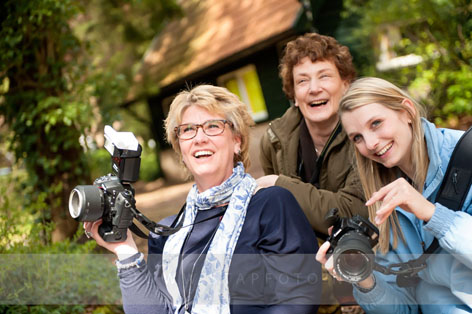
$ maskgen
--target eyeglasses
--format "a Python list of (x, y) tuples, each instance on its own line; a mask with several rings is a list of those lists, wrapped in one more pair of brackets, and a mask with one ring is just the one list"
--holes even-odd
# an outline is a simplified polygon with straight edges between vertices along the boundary
[(225, 129), (225, 123), (233, 127), (233, 125), (230, 121), (224, 120), (220, 120), (214, 119), (216, 120), (210, 120), (206, 121), (202, 124), (194, 124), (192, 123), (182, 124), (174, 128), (177, 137), (182, 140), (188, 140), (194, 138), (197, 134), (198, 128), (202, 128), (203, 132), (208, 136), (215, 136), (219, 135), (223, 133)]

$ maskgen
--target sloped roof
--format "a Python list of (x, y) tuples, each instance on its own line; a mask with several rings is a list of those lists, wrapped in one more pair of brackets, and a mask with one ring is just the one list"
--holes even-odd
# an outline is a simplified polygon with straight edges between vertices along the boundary
[(299, 0), (182, 0), (180, 4), (185, 16), (168, 24), (160, 34), (155, 38), (143, 59), (142, 69), (135, 79), (135, 83), (151, 83), (161, 87), (166, 86), (180, 79), (258, 44), (291, 30), (297, 21), (301, 6)]

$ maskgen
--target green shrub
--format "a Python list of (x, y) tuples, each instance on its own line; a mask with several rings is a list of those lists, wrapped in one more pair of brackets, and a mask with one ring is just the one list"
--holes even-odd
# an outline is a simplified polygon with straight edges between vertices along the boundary
[(157, 179), (161, 176), (158, 158), (157, 159), (157, 154), (154, 150), (149, 147), (143, 147), (143, 152), (141, 157), (140, 180), (147, 182), (153, 181)]
[(0, 265), (0, 313), (89, 313), (93, 311), (97, 313), (122, 313), (120, 289), (112, 254), (96, 254), (96, 244), (93, 240), (80, 244), (78, 240), (83, 233), (83, 228), (79, 229), (74, 239), (52, 244), (44, 240), (44, 236), (48, 237), (53, 226), (36, 223), (40, 213), (35, 209), (45, 206), (44, 199), (39, 198), (31, 208), (23, 208), (20, 201), (24, 193), (21, 182), (24, 178), (24, 172), (15, 168), (11, 175), (0, 177)]
[[(102, 148), (100, 149), (90, 150), (87, 154), (87, 159), (92, 178), (94, 179), (112, 172), (112, 164), (111, 157), (109, 153), (106, 149)], [(84, 184), (93, 184), (91, 182)]]

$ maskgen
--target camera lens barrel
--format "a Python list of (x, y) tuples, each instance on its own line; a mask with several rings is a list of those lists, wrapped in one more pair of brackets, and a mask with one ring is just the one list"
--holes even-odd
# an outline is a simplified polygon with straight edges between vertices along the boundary
[(339, 241), (338, 244), (333, 253), (335, 271), (346, 281), (353, 283), (359, 282), (367, 278), (372, 272), (375, 256), (368, 239), (366, 236), (353, 232), (345, 234)]
[(71, 217), (79, 221), (95, 221), (101, 218), (103, 214), (104, 208), (104, 200), (103, 191), (94, 185), (78, 185), (71, 191), (69, 201), (69, 210)]

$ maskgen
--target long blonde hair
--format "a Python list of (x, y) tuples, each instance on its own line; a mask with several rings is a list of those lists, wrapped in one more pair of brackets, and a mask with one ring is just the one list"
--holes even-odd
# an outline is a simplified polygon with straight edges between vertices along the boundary
[[(413, 185), (418, 191), (422, 192), (427, 172), (429, 162), (421, 119), (425, 115), (424, 108), (420, 105), (407, 93), (393, 84), (383, 79), (371, 77), (367, 77), (359, 79), (352, 84), (341, 100), (339, 111), (340, 116), (347, 111), (351, 111), (359, 107), (373, 103), (380, 104), (392, 110), (399, 111), (405, 111), (408, 115), (411, 122), (411, 127), (413, 138), (411, 153), (411, 158), (415, 172), (413, 178), (411, 178)], [(361, 182), (365, 195), (366, 199), (370, 199), (373, 193), (377, 191), (384, 186), (397, 179), (399, 170), (397, 167), (387, 168), (383, 165), (361, 155), (357, 149), (355, 149), (356, 158)], [(393, 248), (397, 247), (399, 236), (404, 241), (403, 234), (399, 225), (398, 217), (395, 210), (383, 224), (379, 226), (380, 235), (379, 240), (379, 247), (382, 253), (386, 253), (389, 249), (390, 237), (390, 229), (393, 234)], [(369, 207), (369, 218), (373, 220), (381, 204), (377, 203)], [(404, 104), (404, 99), (407, 99), (415, 106), (412, 108)]]
[(241, 150), (239, 154), (235, 154), (233, 159), (234, 165), (240, 160), (247, 170), (250, 166), (249, 153), (249, 138), (250, 128), (254, 123), (246, 105), (234, 94), (229, 91), (225, 88), (211, 85), (199, 85), (190, 90), (183, 91), (178, 94), (171, 103), (169, 113), (165, 121), (165, 127), (167, 140), (181, 159), (182, 156), (178, 139), (174, 129), (182, 122), (182, 116), (186, 109), (192, 106), (198, 106), (207, 110), (211, 113), (222, 115), (224, 118), (232, 123), (232, 131), (235, 136), (239, 136), (241, 140)]

